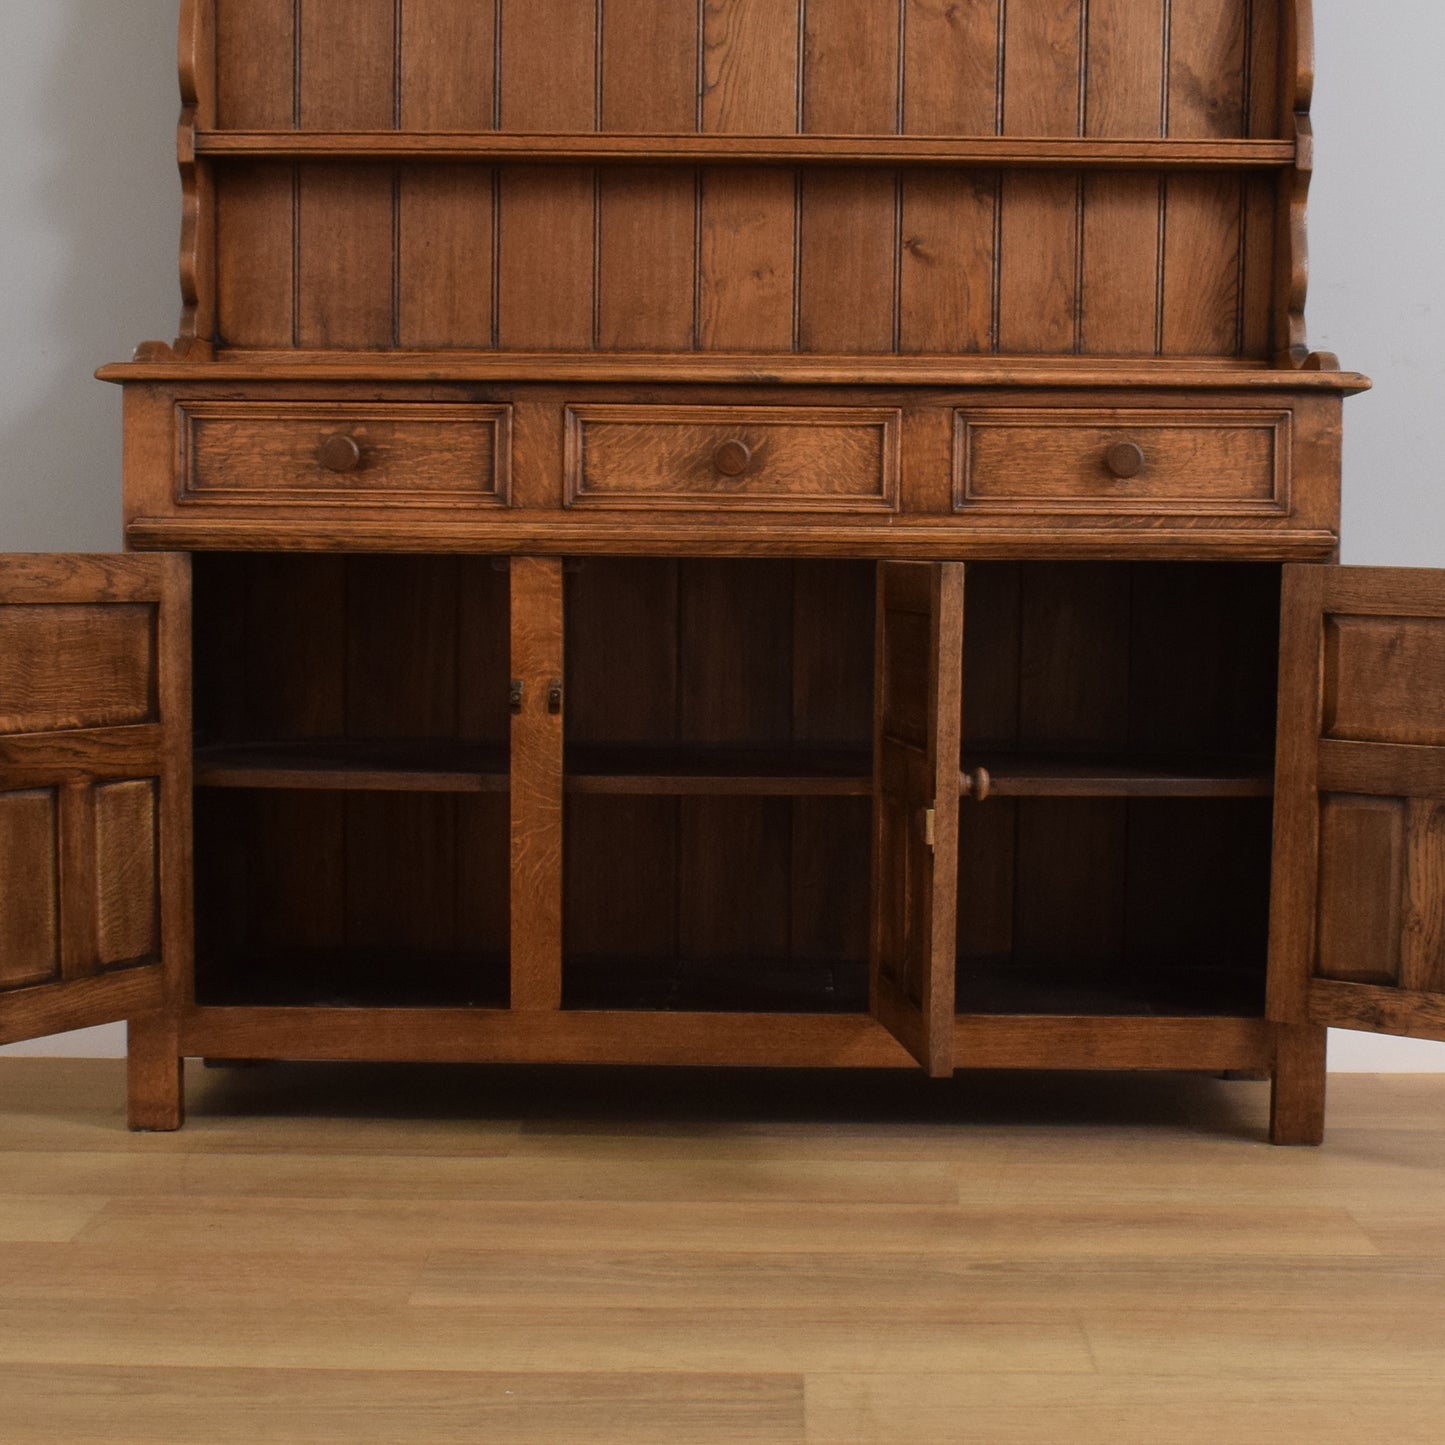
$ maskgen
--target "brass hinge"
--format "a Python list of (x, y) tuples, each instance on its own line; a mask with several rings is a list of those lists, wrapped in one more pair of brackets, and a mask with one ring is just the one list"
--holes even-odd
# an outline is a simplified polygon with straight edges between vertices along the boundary
[(936, 808), (930, 807), (924, 811), (923, 820), (924, 843), (931, 848), (935, 847), (936, 829)]

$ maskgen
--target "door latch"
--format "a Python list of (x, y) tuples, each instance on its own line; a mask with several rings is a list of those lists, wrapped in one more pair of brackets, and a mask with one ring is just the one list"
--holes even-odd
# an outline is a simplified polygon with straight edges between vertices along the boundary
[(510, 712), (514, 715), (520, 715), (523, 709), (525, 689), (525, 682), (520, 679), (512, 679), (510, 687)]
[(550, 715), (557, 716), (561, 714), (563, 707), (563, 683), (561, 679), (552, 679), (549, 684), (547, 695), (547, 708)]
[(930, 848), (935, 847), (936, 835), (936, 809), (930, 806), (923, 812), (923, 841)]

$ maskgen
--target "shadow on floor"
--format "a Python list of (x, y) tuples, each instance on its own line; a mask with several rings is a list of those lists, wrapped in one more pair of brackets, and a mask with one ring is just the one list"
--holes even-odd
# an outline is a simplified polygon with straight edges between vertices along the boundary
[(645, 1133), (685, 1128), (791, 1124), (1073, 1129), (1131, 1127), (1252, 1139), (1262, 1138), (1267, 1110), (1267, 1085), (1182, 1074), (962, 1073), (944, 1082), (905, 1072), (604, 1067), (277, 1063), (246, 1066), (190, 1067), (188, 1091), (192, 1118), (228, 1116), (518, 1121), (530, 1132), (573, 1131), (579, 1127)]

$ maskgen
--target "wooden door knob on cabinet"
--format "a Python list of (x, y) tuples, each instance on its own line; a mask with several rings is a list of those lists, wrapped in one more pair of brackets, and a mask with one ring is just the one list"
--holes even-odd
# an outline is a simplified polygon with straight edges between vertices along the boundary
[(736, 477), (742, 475), (748, 468), (752, 460), (752, 450), (741, 440), (729, 440), (719, 445), (713, 455), (713, 464), (718, 473), (727, 477)]
[(338, 433), (324, 438), (318, 450), (318, 458), (322, 466), (335, 473), (346, 473), (359, 469), (363, 456), (362, 446), (353, 435)]
[(1126, 441), (1114, 444), (1106, 451), (1105, 464), (1110, 473), (1118, 479), (1129, 479), (1137, 476), (1144, 466), (1145, 458), (1142, 448), (1135, 443)]
[(975, 801), (984, 801), (992, 792), (992, 779), (988, 770), (982, 766), (963, 770), (961, 778), (961, 791), (964, 797), (971, 798)]

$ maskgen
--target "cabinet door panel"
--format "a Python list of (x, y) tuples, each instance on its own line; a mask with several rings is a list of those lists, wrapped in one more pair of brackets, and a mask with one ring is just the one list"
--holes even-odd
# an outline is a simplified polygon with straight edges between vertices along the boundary
[(167, 978), (184, 978), (189, 944), (189, 571), (184, 557), (0, 557), (0, 1044), (137, 1016), (160, 1009), (167, 996)]
[(1273, 903), (1271, 1015), (1279, 1020), (1445, 1039), (1445, 572), (1300, 566), (1285, 568)]
[(963, 605), (963, 568), (961, 564), (887, 563), (879, 564), (875, 710), (874, 884), (871, 992), (873, 1013), (934, 1076), (947, 1076), (953, 1069), (954, 998)]

